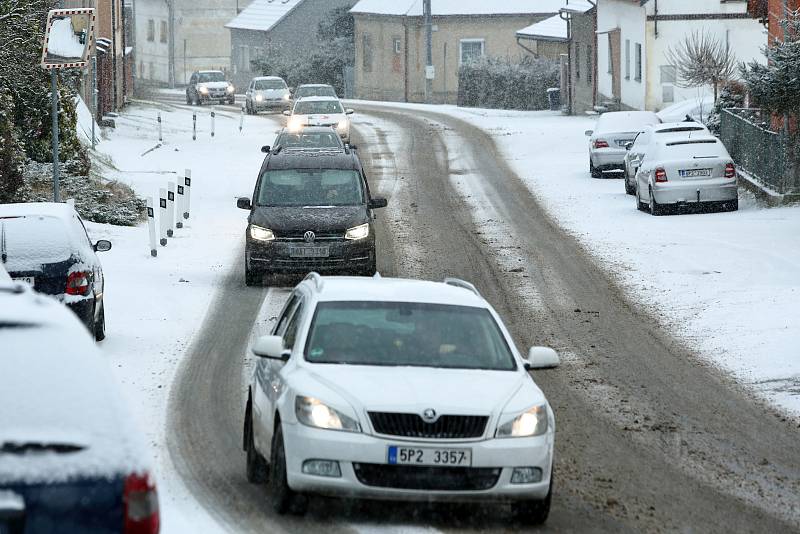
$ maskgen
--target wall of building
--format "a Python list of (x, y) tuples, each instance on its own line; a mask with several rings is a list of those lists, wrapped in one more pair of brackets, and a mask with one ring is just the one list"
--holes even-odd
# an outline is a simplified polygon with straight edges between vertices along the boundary
[[(376, 17), (357, 15), (355, 19), (355, 90), (357, 98), (373, 100), (398, 101), (406, 101), (406, 61), (409, 44), (405, 17)], [(396, 51), (395, 45), (399, 46), (399, 52)]]
[[(164, 0), (136, 0), (135, 9), (135, 55), (136, 61), (135, 76), (141, 80), (163, 84), (167, 84), (169, 79), (168, 9)], [(162, 25), (166, 25), (167, 31), (163, 40), (161, 33)], [(153, 33), (148, 32), (150, 21), (152, 21)]]
[(787, 19), (791, 12), (800, 10), (800, 0), (769, 0), (768, 16), (769, 38), (770, 44), (777, 40), (782, 41), (785, 39), (784, 34), (784, 26), (781, 24), (783, 20)]
[(568, 47), (566, 41), (558, 41), (542, 39), (528, 38), (517, 39), (517, 42), (520, 47), (524, 56), (555, 60), (559, 60), (560, 56), (567, 53)]
[[(571, 21), (572, 44), (570, 52), (571, 62), (570, 66), (572, 86), (572, 113), (580, 114), (593, 109), (595, 104), (595, 91), (597, 79), (596, 64), (597, 45), (596, 28), (596, 11), (592, 10), (585, 14), (573, 14)], [(580, 57), (576, 57), (575, 51), (576, 46), (580, 46)]]
[[(644, 64), (647, 53), (645, 33), (646, 11), (636, 2), (617, 0), (606, 0), (598, 3), (597, 10), (597, 82), (598, 104), (614, 100), (613, 81), (611, 71), (612, 61), (619, 61), (619, 99), (622, 107), (638, 109), (644, 109), (646, 94), (645, 81), (635, 79), (635, 56), (636, 44), (642, 45), (643, 76), (644, 78)], [(620, 46), (614, 58), (609, 52), (610, 31), (619, 29)], [(630, 72), (625, 71), (626, 43), (629, 43), (630, 57)]]

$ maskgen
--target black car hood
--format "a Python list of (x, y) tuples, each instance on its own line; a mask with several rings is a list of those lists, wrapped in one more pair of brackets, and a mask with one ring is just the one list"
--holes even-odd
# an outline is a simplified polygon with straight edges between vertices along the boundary
[(367, 210), (365, 206), (335, 206), (331, 207), (256, 207), (251, 214), (250, 223), (272, 230), (278, 238), (285, 236), (298, 236), (309, 230), (321, 235), (344, 233), (349, 228), (363, 224), (369, 221)]

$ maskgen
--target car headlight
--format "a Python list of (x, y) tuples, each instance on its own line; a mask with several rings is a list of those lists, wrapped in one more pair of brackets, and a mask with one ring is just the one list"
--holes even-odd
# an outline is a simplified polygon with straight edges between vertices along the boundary
[(358, 240), (363, 239), (369, 236), (370, 229), (369, 222), (361, 225), (351, 228), (347, 230), (345, 235), (345, 239), (350, 240)]
[(546, 404), (533, 407), (498, 427), (495, 437), (525, 437), (538, 436), (544, 434), (548, 428), (548, 418)]
[(228, 85), (227, 90), (228, 93), (234, 93), (235, 89), (236, 88), (232, 85)]
[(289, 99), (290, 101), (291, 95), (289, 93), (283, 95), (283, 99), (288, 101)]
[(255, 99), (258, 103), (259, 102), (263, 101), (263, 95), (259, 94), (258, 93), (255, 97)]
[(305, 425), (317, 428), (335, 430), (354, 432), (361, 432), (360, 424), (357, 421), (326, 405), (317, 399), (310, 397), (296, 396), (295, 408), (296, 416), (299, 422)]
[(203, 86), (202, 86), (198, 89), (201, 94), (208, 94), (209, 91), (207, 87)]
[(302, 130), (305, 121), (301, 118), (291, 118), (288, 122), (288, 128), (291, 132), (295, 133)]
[(260, 241), (271, 241), (275, 240), (275, 236), (272, 230), (255, 225), (250, 224), (249, 228), (249, 232), (252, 239)]
[(342, 130), (347, 130), (347, 129), (349, 125), (347, 120), (346, 119), (342, 119), (337, 125), (337, 129)]

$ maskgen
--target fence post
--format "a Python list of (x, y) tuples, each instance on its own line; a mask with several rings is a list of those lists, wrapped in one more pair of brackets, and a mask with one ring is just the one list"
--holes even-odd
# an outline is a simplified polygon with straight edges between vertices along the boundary
[(174, 225), (175, 213), (175, 182), (168, 182), (167, 199), (167, 219), (168, 223), (167, 236), (169, 237), (173, 237), (174, 233), (173, 229)]
[(243, 129), (243, 125), (245, 109), (245, 108), (244, 104), (241, 108), (240, 120), (239, 131), (241, 133)]
[(211, 137), (213, 138), (215, 135), (215, 112), (212, 108), (211, 115)]
[(158, 252), (157, 247), (155, 220), (153, 201), (152, 197), (147, 197), (147, 215), (149, 235), (150, 251), (152, 257), (157, 257)]
[(192, 180), (191, 175), (191, 169), (185, 169), (184, 183), (185, 187), (185, 210), (183, 213), (183, 218), (188, 220), (190, 217), (191, 190), (191, 184)]
[(158, 121), (158, 128), (159, 142), (163, 142), (162, 127), (162, 119), (161, 114), (162, 113), (158, 112), (157, 123)]
[(184, 193), (185, 189), (183, 184), (182, 186), (179, 180), (177, 187), (177, 194), (175, 212), (175, 226), (179, 229), (183, 228), (183, 223), (181, 219), (181, 215), (184, 211), (184, 205), (185, 197)]
[(196, 132), (197, 116), (196, 112), (193, 112), (193, 132), (192, 139), (195, 140), (196, 140)]
[(160, 238), (160, 242), (161, 246), (167, 246), (167, 197), (165, 188), (159, 188), (159, 216)]

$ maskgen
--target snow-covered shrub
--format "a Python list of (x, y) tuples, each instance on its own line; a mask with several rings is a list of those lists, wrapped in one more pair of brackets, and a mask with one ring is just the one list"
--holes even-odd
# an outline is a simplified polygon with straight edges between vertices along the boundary
[(483, 58), (483, 59), (464, 65), (459, 70), (459, 84), (458, 105), (468, 107), (531, 110), (547, 109), (549, 105), (546, 89), (559, 86), (559, 63), (554, 60), (526, 58), (518, 64), (504, 58)]
[(14, 104), (9, 93), (0, 87), (0, 203), (12, 202), (18, 199), (19, 191), (23, 184), (23, 151), (13, 119)]
[(712, 110), (705, 121), (706, 125), (713, 134), (718, 136), (720, 135), (721, 121), (720, 115), (723, 109), (736, 108), (743, 108), (745, 104), (746, 87), (740, 82), (731, 80), (725, 83), (722, 87)]

